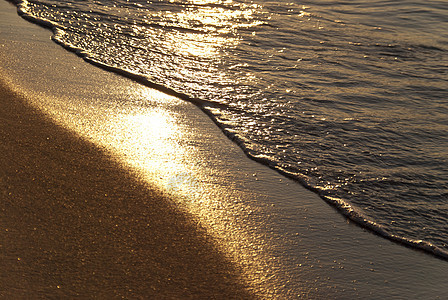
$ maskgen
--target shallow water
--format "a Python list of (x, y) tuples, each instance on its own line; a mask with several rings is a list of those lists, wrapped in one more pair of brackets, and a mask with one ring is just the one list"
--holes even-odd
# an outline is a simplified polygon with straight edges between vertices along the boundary
[(19, 4), (21, 12), (34, 21), (54, 28), (54, 40), (96, 64), (111, 67), (116, 71), (127, 75), (138, 74), (137, 80), (167, 88), (190, 100), (200, 99), (201, 106), (248, 155), (300, 181), (317, 192), (351, 218), (392, 239), (397, 239), (445, 256), (448, 250), (448, 169), (448, 120), (448, 8), (443, 1), (358, 1), (345, 2), (323, 1), (295, 2), (258, 0), (253, 2), (231, 1), (26, 1)]

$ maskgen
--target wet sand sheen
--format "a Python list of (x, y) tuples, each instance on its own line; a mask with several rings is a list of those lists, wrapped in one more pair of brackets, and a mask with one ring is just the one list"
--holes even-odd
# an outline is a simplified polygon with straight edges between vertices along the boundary
[(176, 210), (165, 195), (151, 188), (121, 166), (100, 149), (58, 126), (27, 104), (23, 97), (11, 91), (1, 82), (0, 89), (0, 133), (2, 141), (0, 145), (0, 168), (2, 208), (1, 225), (0, 296), (5, 297), (54, 297), (69, 296), (96, 297), (121, 296), (127, 298), (158, 296), (172, 298), (209, 297), (220, 298), (254, 298), (244, 286), (236, 268), (222, 257), (213, 244), (213, 240), (186, 215)]

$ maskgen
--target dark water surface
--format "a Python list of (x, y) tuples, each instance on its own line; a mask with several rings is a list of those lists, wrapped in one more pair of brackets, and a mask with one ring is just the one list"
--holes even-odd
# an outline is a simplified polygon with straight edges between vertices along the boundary
[(19, 2), (19, 9), (27, 18), (54, 29), (54, 40), (82, 56), (87, 60), (129, 75), (137, 74), (140, 81), (149, 81), (192, 99), (201, 99), (202, 107), (249, 156), (298, 180), (338, 207), (346, 215), (385, 236), (448, 257), (448, 54), (448, 4), (444, 1), (381, 1), (377, 0), (331, 1), (142, 1), (116, 1), (47, 0)]

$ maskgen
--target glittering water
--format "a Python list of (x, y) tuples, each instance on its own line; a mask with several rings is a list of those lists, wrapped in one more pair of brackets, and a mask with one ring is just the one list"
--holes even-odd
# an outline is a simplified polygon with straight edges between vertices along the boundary
[(383, 0), (325, 1), (222, 1), (216, 0), (124, 1), (44, 0), (17, 3), (24, 17), (54, 29), (55, 41), (76, 52), (88, 61), (190, 100), (200, 105), (249, 156), (300, 181), (317, 192), (351, 218), (387, 237), (421, 247), (448, 258), (448, 54), (448, 6), (444, 0), (388, 1)]

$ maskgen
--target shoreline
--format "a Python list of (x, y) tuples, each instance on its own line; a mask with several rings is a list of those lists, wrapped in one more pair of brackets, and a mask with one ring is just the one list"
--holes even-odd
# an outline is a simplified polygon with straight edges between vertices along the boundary
[[(404, 236), (396, 235), (390, 233), (373, 220), (370, 219), (363, 213), (351, 204), (345, 200), (324, 195), (317, 189), (308, 184), (300, 175), (293, 174), (279, 167), (272, 167), (262, 158), (258, 158), (245, 152), (246, 156), (253, 160), (270, 167), (282, 175), (300, 183), (304, 187), (315, 193), (344, 216), (360, 226), (362, 228), (366, 229), (379, 236), (403, 246), (422, 251), (442, 260), (448, 261), (448, 251), (425, 240), (421, 240), (411, 239)], [(220, 106), (218, 103), (210, 103), (197, 98), (193, 98), (187, 95), (165, 86), (155, 83), (143, 75), (136, 74), (116, 67), (105, 64), (89, 57), (82, 49), (69, 45), (65, 45), (54, 36), (55, 32), (53, 23), (49, 21), (37, 19), (32, 16), (27, 14), (23, 7), (19, 5), (19, 1), (11, 0), (7, 0), (18, 7), (18, 15), (29, 22), (53, 32), (52, 41), (81, 58), (87, 63), (106, 71), (122, 76), (147, 87), (159, 91), (163, 93), (191, 103), (195, 105), (204, 113), (220, 128), (224, 131), (222, 125), (217, 121), (215, 116), (208, 110), (203, 107), (207, 105), (214, 107)], [(226, 135), (230, 140), (234, 141), (234, 138), (228, 133)]]
[[(442, 279), (447, 272), (445, 262), (378, 237), (349, 222), (315, 194), (268, 168), (245, 157), (241, 150), (224, 136), (211, 120), (191, 104), (184, 103), (140, 87), (136, 84), (90, 66), (48, 40), (49, 32), (23, 21), (16, 15), (9, 24), (0, 24), (0, 28), (10, 28), (12, 33), (0, 31), (0, 41), (11, 39), (11, 44), (4, 44), (0, 52), (5, 58), (0, 60), (0, 67), (17, 89), (29, 92), (33, 106), (48, 112), (61, 129), (66, 126), (91, 142), (91, 146), (109, 151), (125, 161), (124, 165), (143, 171), (138, 176), (151, 185), (164, 189), (172, 183), (180, 184), (172, 194), (168, 191), (167, 202), (198, 217), (220, 247), (221, 253), (228, 249), (233, 254), (224, 259), (247, 276), (259, 295), (270, 295), (274, 298), (291, 297), (317, 298), (332, 295), (339, 298), (369, 296), (375, 298), (390, 296), (401, 298), (408, 296), (436, 297), (444, 294), (446, 288)], [(147, 134), (147, 124), (163, 129), (161, 135)], [(132, 212), (138, 209), (123, 200), (121, 206)], [(22, 25), (26, 33), (19, 36), (13, 32)], [(177, 139), (171, 149), (164, 153), (161, 149), (170, 145), (172, 139)], [(173, 165), (182, 171), (172, 174), (167, 169)], [(181, 152), (191, 151), (195, 155), (177, 156)], [(179, 134), (177, 138), (170, 130), (174, 126)], [(50, 56), (38, 54), (43, 48)], [(148, 137), (148, 144), (137, 141)], [(143, 151), (134, 153), (137, 145)], [(76, 74), (68, 75), (68, 71), (76, 70)], [(117, 269), (113, 265), (111, 273), (116, 273)], [(144, 123), (156, 118), (158, 122)], [(252, 261), (261, 258), (259, 265)], [(90, 176), (95, 172), (84, 170)], [(45, 156), (38, 152), (35, 157)], [(154, 108), (156, 113), (147, 113)], [(193, 217), (188, 222), (197, 222)], [(131, 112), (121, 113), (128, 108)]]

